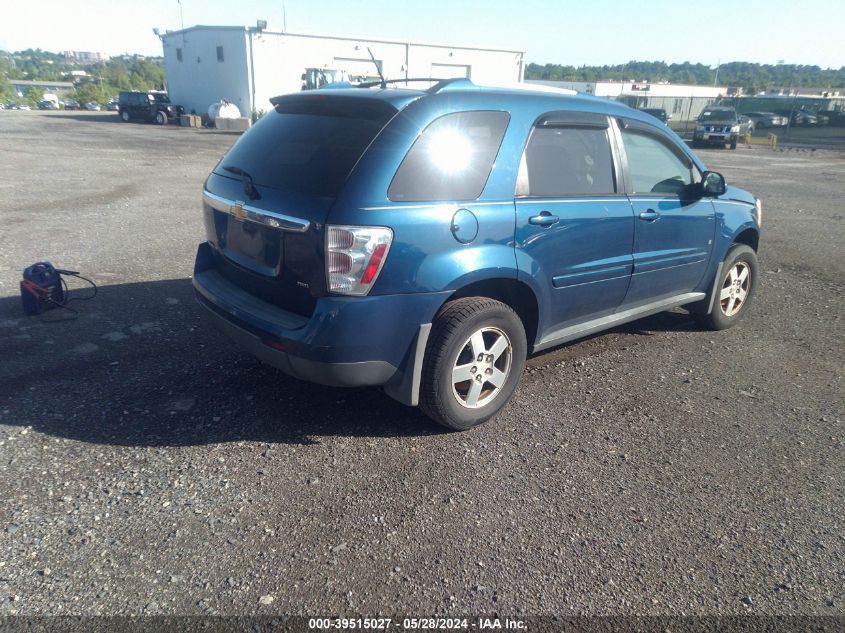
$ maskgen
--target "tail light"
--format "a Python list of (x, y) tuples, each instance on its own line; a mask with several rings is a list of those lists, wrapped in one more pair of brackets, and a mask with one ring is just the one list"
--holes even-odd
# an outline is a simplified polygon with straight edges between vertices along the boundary
[(393, 237), (392, 229), (384, 227), (327, 226), (326, 264), (329, 290), (335, 293), (360, 296), (368, 294), (379, 274), (386, 259)]

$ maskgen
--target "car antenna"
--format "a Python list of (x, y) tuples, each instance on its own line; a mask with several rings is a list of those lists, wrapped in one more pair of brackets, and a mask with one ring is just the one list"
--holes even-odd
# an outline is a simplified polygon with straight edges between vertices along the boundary
[(375, 58), (369, 46), (367, 49), (370, 56), (373, 62), (376, 67), (378, 74), (381, 80), (381, 88), (384, 89), (386, 88), (386, 81), (381, 69), (381, 68)]

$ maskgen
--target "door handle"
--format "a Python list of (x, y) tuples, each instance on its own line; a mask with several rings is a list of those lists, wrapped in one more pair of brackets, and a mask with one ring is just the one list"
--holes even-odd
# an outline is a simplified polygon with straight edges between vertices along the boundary
[(639, 214), (640, 219), (650, 222), (656, 221), (660, 216), (660, 214), (652, 209), (647, 210)]
[(555, 224), (559, 221), (559, 217), (547, 211), (542, 211), (539, 215), (533, 216), (529, 218), (529, 223), (538, 226), (549, 227)]

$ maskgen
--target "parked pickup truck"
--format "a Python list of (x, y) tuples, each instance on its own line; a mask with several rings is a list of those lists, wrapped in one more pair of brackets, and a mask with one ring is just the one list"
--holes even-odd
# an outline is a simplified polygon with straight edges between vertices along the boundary
[(729, 145), (731, 149), (736, 149), (737, 143), (740, 136), (747, 133), (753, 133), (756, 125), (747, 117), (739, 115), (733, 107), (708, 107), (699, 114), (693, 140), (693, 146), (698, 147), (704, 145), (718, 145), (722, 147)]

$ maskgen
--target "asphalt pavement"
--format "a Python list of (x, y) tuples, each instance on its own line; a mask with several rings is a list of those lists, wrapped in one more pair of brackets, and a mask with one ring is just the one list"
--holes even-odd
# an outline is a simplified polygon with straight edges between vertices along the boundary
[[(196, 245), (203, 237), (199, 196), (204, 178), (237, 136), (212, 131), (120, 123), (114, 113), (0, 113), (0, 615), (305, 614), (705, 615), (845, 615), (845, 446), (843, 373), (845, 240), (845, 153), (755, 149), (700, 151), (709, 166), (763, 199), (762, 277), (756, 303), (741, 325), (725, 332), (701, 332), (683, 311), (664, 313), (532, 358), (513, 401), (494, 422), (467, 433), (449, 433), (374, 389), (342, 390), (298, 382), (242, 353), (212, 328), (193, 299), (190, 278)], [(23, 316), (17, 295), (21, 268), (42, 258), (90, 277), (101, 287), (95, 300), (75, 303), (79, 316), (52, 311), (41, 318)]]

